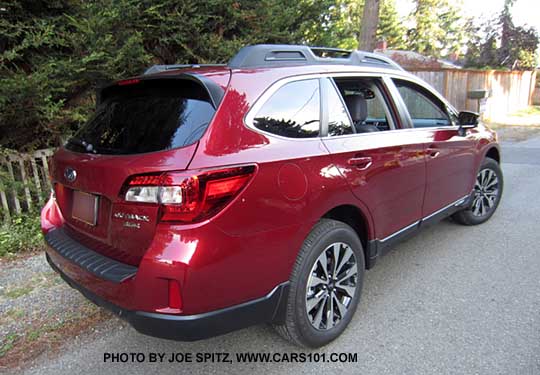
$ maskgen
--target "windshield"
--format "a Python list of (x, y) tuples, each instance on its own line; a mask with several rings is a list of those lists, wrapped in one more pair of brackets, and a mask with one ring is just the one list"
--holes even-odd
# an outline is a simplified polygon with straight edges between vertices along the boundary
[(159, 80), (137, 81), (133, 84), (122, 86), (111, 86), (102, 92), (102, 101), (94, 115), (66, 144), (66, 148), (73, 151), (102, 154), (134, 154), (151, 152), (183, 147), (194, 143), (200, 139), (212, 118), (215, 111), (205, 90), (196, 82), (185, 80), (173, 80)]

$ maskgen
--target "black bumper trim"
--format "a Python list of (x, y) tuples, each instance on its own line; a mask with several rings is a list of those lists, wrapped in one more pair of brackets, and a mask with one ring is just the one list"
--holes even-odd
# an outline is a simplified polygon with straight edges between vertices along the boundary
[(138, 269), (137, 267), (122, 263), (110, 258), (104, 256), (84, 246), (67, 235), (62, 227), (50, 231), (45, 235), (45, 239), (48, 245), (65, 258), (76, 264), (80, 267), (103, 279), (114, 282), (119, 283), (132, 277), (137, 273)]
[(180, 341), (193, 341), (207, 338), (223, 334), (257, 324), (282, 321), (289, 289), (289, 282), (280, 284), (264, 297), (227, 308), (200, 314), (183, 316), (126, 310), (96, 295), (71, 279), (56, 266), (47, 253), (46, 258), (51, 267), (73, 288), (79, 291), (88, 299), (97, 305), (105, 308), (128, 322), (140, 333), (151, 336)]

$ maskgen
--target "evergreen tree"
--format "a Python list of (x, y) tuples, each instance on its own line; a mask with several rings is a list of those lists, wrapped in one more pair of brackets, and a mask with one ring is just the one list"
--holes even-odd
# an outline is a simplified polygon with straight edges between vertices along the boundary
[(472, 67), (483, 67), (513, 69), (535, 69), (538, 60), (537, 49), (540, 42), (538, 32), (534, 28), (520, 27), (514, 25), (511, 15), (511, 8), (514, 2), (513, 0), (506, 0), (503, 9), (497, 18), (487, 23), (482, 27), (478, 27), (476, 37), (471, 39), (468, 48), (466, 59), (466, 65)]
[(466, 19), (460, 15), (460, 9), (448, 0), (416, 0), (416, 6), (411, 15), (415, 25), (408, 33), (408, 48), (422, 54), (438, 57), (450, 55), (452, 53), (459, 53), (466, 40), (466, 36), (464, 32), (466, 23)]
[[(332, 5), (328, 6), (328, 11), (324, 13), (321, 25), (314, 25), (314, 28), (307, 33), (304, 38), (308, 44), (328, 46), (353, 50), (358, 48), (358, 42), (360, 34), (360, 25), (363, 13), (364, 4), (364, 0), (334, 0)], [(376, 41), (382, 40), (386, 40), (389, 48), (398, 49), (404, 49), (406, 32), (403, 22), (396, 9), (395, 0), (381, 0), (378, 29), (376, 35)]]
[(382, 0), (381, 5), (377, 35), (377, 40), (385, 40), (389, 49), (394, 49), (401, 50), (406, 48), (405, 40), (406, 32), (405, 26), (403, 24), (403, 20), (400, 18), (395, 5), (395, 0)]
[(303, 43), (309, 30), (316, 30), (328, 13), (329, 0), (301, 0), (294, 2), (286, 0), (182, 0), (6, 0), (0, 7), (0, 146), (18, 149), (29, 149), (56, 145), (81, 125), (95, 106), (94, 93), (97, 87), (107, 81), (141, 73), (148, 66), (155, 63), (196, 63), (225, 62), (244, 45), (258, 43)]

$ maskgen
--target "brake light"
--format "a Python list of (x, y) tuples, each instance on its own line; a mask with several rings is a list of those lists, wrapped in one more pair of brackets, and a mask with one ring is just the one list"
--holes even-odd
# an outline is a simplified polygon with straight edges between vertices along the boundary
[(211, 171), (204, 171), (197, 174), (190, 174), (186, 172), (168, 172), (161, 174), (131, 176), (123, 190), (123, 198), (130, 202), (156, 203), (161, 206), (161, 221), (190, 223), (205, 220), (221, 210), (247, 185), (254, 173), (256, 166), (235, 167)]
[(127, 79), (125, 80), (121, 80), (116, 83), (120, 86), (121, 86), (137, 84), (141, 81), (138, 79)]

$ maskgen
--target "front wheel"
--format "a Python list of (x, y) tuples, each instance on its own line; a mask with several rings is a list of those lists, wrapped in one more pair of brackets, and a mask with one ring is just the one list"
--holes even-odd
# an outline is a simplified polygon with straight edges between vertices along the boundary
[(499, 164), (493, 159), (489, 158), (485, 158), (477, 175), (471, 205), (467, 208), (454, 214), (453, 217), (458, 223), (465, 225), (477, 225), (485, 222), (493, 215), (499, 204), (503, 190), (503, 176)]
[(284, 324), (275, 326), (279, 334), (296, 345), (315, 348), (325, 345), (339, 336), (344, 330), (352, 318), (357, 307), (361, 292), (364, 272), (364, 258), (362, 245), (356, 233), (350, 226), (335, 220), (323, 219), (314, 227), (302, 246), (296, 261), (290, 280), (291, 285), (287, 303), (287, 310)]

